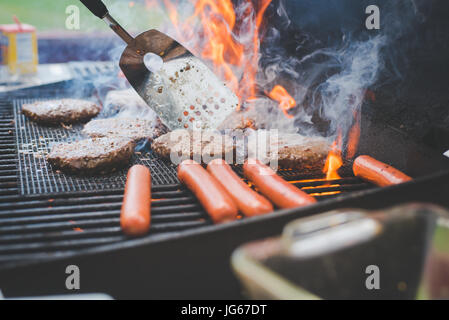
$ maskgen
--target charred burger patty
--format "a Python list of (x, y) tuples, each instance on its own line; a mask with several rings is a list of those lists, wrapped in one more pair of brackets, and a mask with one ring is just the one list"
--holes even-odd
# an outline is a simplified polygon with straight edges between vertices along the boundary
[(101, 107), (92, 102), (87, 100), (71, 99), (60, 99), (56, 100), (40, 101), (22, 105), (22, 113), (29, 118), (34, 121), (47, 124), (56, 124), (63, 123), (72, 124), (86, 121), (96, 116), (101, 111)]
[(133, 141), (129, 139), (115, 137), (109, 138), (94, 138), (82, 140), (76, 142), (56, 145), (48, 155), (47, 160), (56, 168), (76, 173), (101, 173), (112, 172), (128, 163), (133, 154), (135, 145)]
[(233, 160), (235, 146), (232, 138), (216, 132), (208, 131), (199, 131), (195, 132), (188, 130), (179, 129), (172, 132), (165, 134), (154, 140), (152, 147), (153, 151), (160, 156), (169, 159), (170, 159), (172, 153), (178, 157), (194, 159), (201, 159), (201, 162), (206, 163), (214, 158), (228, 158)]
[(322, 137), (308, 137), (297, 134), (281, 133), (270, 140), (264, 136), (256, 136), (261, 132), (257, 132), (256, 134), (249, 137), (248, 142), (248, 156), (252, 157), (261, 154), (257, 149), (261, 142), (266, 143), (266, 152), (262, 155), (264, 159), (258, 159), (266, 163), (277, 159), (280, 168), (300, 170), (304, 175), (313, 175), (321, 173), (331, 146), (328, 140)]
[(159, 136), (165, 132), (162, 124), (158, 121), (154, 121), (128, 118), (112, 118), (108, 119), (101, 119), (93, 120), (87, 123), (82, 131), (82, 133), (91, 137), (113, 137), (111, 136), (124, 137), (136, 141), (143, 139), (149, 139), (151, 140)]

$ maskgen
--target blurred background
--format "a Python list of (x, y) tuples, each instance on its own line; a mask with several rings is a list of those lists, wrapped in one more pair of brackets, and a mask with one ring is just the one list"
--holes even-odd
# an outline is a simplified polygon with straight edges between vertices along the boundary
[[(67, 7), (71, 5), (76, 5), (80, 10), (80, 28), (77, 32), (85, 32), (100, 31), (107, 32), (108, 28), (84, 7), (79, 0), (42, 0), (38, 1), (32, 0), (11, 1), (5, 0), (1, 0), (0, 5), (2, 10), (0, 10), (0, 19), (1, 23), (12, 23), (12, 15), (15, 15), (22, 21), (35, 26), (39, 31), (46, 32), (63, 32), (68, 31), (65, 25), (66, 17), (68, 16), (65, 12)], [(156, 6), (152, 5), (153, 1), (141, 0), (104, 0), (110, 11), (114, 16), (121, 17), (129, 17), (129, 20), (123, 21), (123, 25), (138, 30), (145, 30), (149, 28), (156, 27), (160, 24), (163, 18), (163, 12)]]
[[(93, 15), (77, 0), (44, 0), (40, 1), (28, 0), (14, 1), (0, 0), (0, 24), (9, 24), (14, 23), (13, 16), (15, 15), (21, 22), (34, 26), (37, 31), (39, 46), (39, 63), (54, 63), (72, 61), (81, 61), (90, 60), (95, 61), (104, 60), (111, 60), (110, 51), (123, 43), (109, 30), (105, 23)], [(104, 3), (108, 6), (109, 10), (129, 32), (135, 35), (146, 30), (159, 27), (167, 17), (161, 6), (154, 6), (155, 1), (143, 0), (130, 1), (126, 0), (105, 0)], [(67, 9), (74, 5), (79, 9), (79, 29), (68, 29), (66, 23), (72, 12)]]

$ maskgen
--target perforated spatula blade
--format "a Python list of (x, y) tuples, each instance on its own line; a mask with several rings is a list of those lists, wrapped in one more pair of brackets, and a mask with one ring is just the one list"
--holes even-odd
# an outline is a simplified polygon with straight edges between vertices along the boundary
[(120, 68), (134, 89), (157, 114), (168, 128), (172, 130), (179, 128), (198, 129), (216, 129), (238, 106), (238, 98), (205, 64), (182, 45), (170, 37), (156, 30), (146, 31), (134, 38), (111, 17), (106, 7), (101, 0), (80, 0), (93, 14), (102, 19), (128, 44), (122, 55), (120, 61)]

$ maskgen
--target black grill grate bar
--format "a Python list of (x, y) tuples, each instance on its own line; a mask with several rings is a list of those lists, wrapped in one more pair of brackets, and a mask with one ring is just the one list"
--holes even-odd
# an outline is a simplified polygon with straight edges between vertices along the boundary
[(8, 176), (14, 173), (17, 173), (17, 170), (6, 170), (4, 171), (0, 171), (0, 176)]
[[(65, 199), (51, 199), (35, 200), (23, 201), (23, 198), (16, 202), (0, 203), (0, 213), (5, 210), (21, 209), (28, 208), (46, 208), (50, 207), (80, 205), (81, 202), (84, 205), (117, 202), (121, 202), (123, 198), (122, 194), (118, 195), (86, 197), (82, 197)], [(187, 192), (178, 192), (176, 193), (153, 193), (153, 199), (152, 206), (155, 207), (178, 203), (181, 201), (188, 201), (186, 202), (194, 201), (194, 197), (174, 197), (177, 196), (183, 196)], [(5, 180), (0, 177), (0, 183), (5, 182), (14, 181), (17, 177), (10, 176), (6, 176)]]
[(151, 220), (152, 218), (152, 223), (156, 223), (170, 221), (175, 221), (182, 222), (185, 220), (189, 220), (204, 219), (208, 218), (204, 215), (204, 212), (200, 210), (200, 211), (187, 212), (171, 213), (166, 213), (159, 215), (153, 214)]
[(17, 169), (16, 165), (4, 164), (0, 164), (0, 171), (6, 171), (11, 172), (11, 170), (15, 170)]
[[(0, 183), (3, 183), (15, 181), (17, 183), (17, 178), (6, 175), (1, 176), (0, 174)], [(16, 178), (15, 180), (14, 178), (15, 178)]]
[[(15, 154), (8, 154), (4, 155), (0, 154), (0, 159), (3, 160), (15, 160), (16, 158)], [(16, 169), (15, 171), (17, 171)]]
[[(69, 221), (78, 221), (94, 219), (111, 218), (115, 218), (119, 216), (120, 212), (119, 210), (112, 210), (108, 211), (102, 211), (90, 213), (85, 212), (69, 214), (57, 214), (37, 216), (14, 218), (0, 219), (0, 227), (5, 226), (9, 226), (30, 225), (34, 223), (60, 222)], [(161, 214), (153, 211), (151, 217), (151, 222), (156, 223), (162, 221), (179, 221), (204, 218), (204, 213), (200, 211), (172, 213), (165, 213)]]
[(162, 210), (160, 209), (166, 207), (166, 208), (178, 205), (196, 203), (196, 199), (192, 197), (181, 197), (183, 198), (167, 199), (162, 199), (155, 201), (152, 202), (152, 206), (153, 210)]
[(175, 198), (183, 197), (190, 194), (191, 193), (186, 190), (175, 190), (177, 191), (172, 191), (154, 192), (153, 190), (152, 194), (152, 198), (155, 199)]
[[(64, 255), (71, 252), (73, 253), (77, 252), (71, 249), (73, 248), (65, 248), (65, 250), (56, 250), (50, 252), (44, 249), (37, 252), (29, 253), (22, 253), (0, 254), (0, 264), (9, 264), (15, 261), (19, 261), (23, 262), (30, 261), (40, 261), (45, 260), (51, 257), (56, 257)], [(179, 233), (175, 231), (169, 232), (164, 233), (163, 238), (169, 238), (171, 234), (175, 235)], [(102, 243), (99, 243), (96, 245), (109, 244), (107, 241)], [(127, 238), (122, 237), (120, 241)], [(96, 246), (93, 244), (88, 247)]]
[[(123, 189), (108, 191), (104, 190), (85, 192), (79, 192), (68, 194), (50, 194), (44, 195), (14, 196), (3, 199), (8, 201), (9, 203), (5, 205), (9, 208), (17, 206), (33, 206), (41, 204), (47, 206), (50, 201), (54, 204), (52, 205), (59, 204), (67, 205), (65, 204), (79, 203), (81, 200), (84, 203), (93, 203), (115, 201), (113, 200), (121, 201), (123, 194)], [(167, 188), (159, 188), (163, 186), (152, 187), (152, 197), (156, 199), (183, 197), (191, 194), (187, 191), (182, 189), (180, 185), (171, 186), (171, 189), (175, 188), (175, 191), (163, 191)], [(0, 203), (0, 211), (2, 207), (2, 203)], [(15, 176), (4, 176), (9, 178)]]
[(0, 220), (0, 227), (5, 226), (17, 226), (26, 224), (41, 223), (62, 221), (66, 221), (82, 219), (88, 219), (111, 218), (118, 217), (119, 211), (115, 210), (108, 211), (102, 211), (90, 213), (86, 212), (69, 214), (55, 214), (39, 216), (24, 217), (18, 218), (8, 218)]
[[(24, 233), (30, 233), (55, 231), (70, 230), (77, 228), (85, 229), (95, 227), (110, 227), (119, 225), (120, 221), (119, 216), (117, 212), (116, 217), (112, 218), (91, 219), (87, 220), (67, 221), (40, 223), (21, 225), (16, 225), (0, 227), (0, 235)], [(151, 232), (155, 232), (162, 229), (184, 229), (194, 224), (209, 224), (210, 220), (205, 218), (201, 218), (194, 221), (174, 221), (176, 222), (169, 221), (161, 223), (154, 223), (151, 228)]]
[(0, 189), (0, 196), (9, 195), (14, 195), (18, 193), (18, 188), (7, 188), (5, 189)]
[(190, 212), (194, 211), (201, 210), (201, 206), (196, 202), (195, 203), (189, 204), (185, 204), (179, 205), (169, 206), (154, 208), (152, 210), (153, 213), (161, 213), (182, 212)]
[(25, 201), (22, 196), (17, 202), (0, 203), (0, 213), (4, 211), (8, 211), (13, 209), (36, 208), (47, 208), (50, 206), (55, 207), (59, 206), (63, 206), (80, 205), (80, 204), (85, 205), (103, 203), (118, 202), (122, 200), (123, 196), (114, 195), (109, 196), (87, 197), (72, 198), (66, 199), (53, 199), (33, 200)]
[[(50, 241), (42, 241), (45, 235), (37, 233), (32, 236), (36, 239), (40, 239), (40, 243), (35, 241), (31, 242), (7, 244), (0, 246), (0, 254), (11, 253), (21, 253), (26, 252), (30, 253), (40, 251), (50, 252), (48, 251), (59, 250), (65, 248), (69, 248), (73, 249), (86, 246), (99, 245), (113, 242), (126, 240), (128, 237), (122, 234), (119, 228), (104, 228), (98, 229), (94, 232), (83, 228), (82, 230), (70, 232), (70, 236), (76, 238), (70, 239), (65, 238), (62, 240), (47, 239)], [(156, 233), (164, 233), (196, 228), (209, 224), (208, 220), (198, 220), (196, 221), (182, 222), (162, 223), (152, 226), (149, 236)], [(87, 235), (90, 238), (82, 238)], [(116, 236), (109, 236), (112, 235), (117, 234)]]
[[(0, 152), (4, 153), (15, 152), (15, 147), (14, 143), (3, 143), (1, 144), (0, 145)], [(4, 152), (7, 151), (9, 152)]]
[[(99, 197), (113, 195), (123, 195), (123, 188), (116, 188), (118, 189), (104, 190), (91, 190), (60, 193), (34, 194), (23, 196), (18, 195), (7, 199), (11, 202), (16, 202), (25, 199), (29, 200), (29, 201), (37, 199), (43, 199), (47, 200), (51, 198), (52, 199), (58, 199), (62, 198), (65, 199), (69, 199), (75, 197)], [(178, 184), (171, 184), (169, 185), (153, 185), (152, 190), (153, 194), (157, 192), (174, 191), (178, 191), (184, 189)]]
[(16, 234), (10, 235), (0, 236), (0, 244), (16, 244), (25, 243), (33, 241), (40, 241), (47, 240), (45, 241), (63, 240), (85, 238), (103, 237), (107, 236), (116, 235), (122, 235), (121, 227), (109, 227), (107, 228), (96, 228), (88, 229), (81, 231), (77, 231), (71, 230), (45, 234), (45, 238), (43, 239), (42, 233), (23, 234), (15, 235)]
[[(12, 205), (8, 209), (7, 204), (3, 204), (0, 213), (0, 222), (5, 218), (31, 216), (35, 215), (42, 216), (44, 208), (46, 214), (52, 214), (65, 213), (67, 214), (79, 212), (92, 212), (102, 210), (119, 210), (121, 207), (121, 197), (114, 202), (110, 201), (101, 203), (87, 203), (79, 204), (79, 202), (73, 202), (77, 204), (56, 205), (52, 202), (48, 202), (44, 203), (40, 202), (33, 205), (29, 205), (25, 203), (25, 207), (19, 207)], [(187, 210), (198, 207), (195, 200), (189, 196), (184, 198), (170, 199), (155, 201), (152, 204), (152, 213), (167, 212), (178, 212), (181, 210)]]
[(80, 228), (82, 229), (92, 227), (115, 226), (119, 224), (119, 217), (114, 218), (107, 218), (91, 220), (69, 221), (58, 222), (42, 223), (33, 224), (25, 225), (19, 225), (0, 227), (0, 235), (15, 233), (39, 232), (50, 231), (69, 230), (75, 228)]
[(8, 175), (3, 175), (5, 176), (0, 176), (0, 182), (11, 181), (17, 180), (17, 177), (16, 176)]
[(55, 250), (70, 249), (75, 249), (88, 247), (96, 245), (109, 244), (115, 242), (122, 241), (126, 239), (124, 236), (114, 236), (112, 237), (107, 237), (82, 239), (68, 240), (56, 241), (51, 243), (47, 242), (37, 242), (24, 244), (10, 245), (5, 245), (0, 247), (0, 254), (10, 253), (37, 252), (43, 251), (50, 252)]
[[(51, 207), (45, 208), (45, 214), (60, 214), (65, 213), (69, 214), (71, 213), (90, 212), (102, 210), (119, 210), (122, 204), (118, 203), (105, 203), (103, 204), (83, 205), (71, 206)], [(28, 208), (26, 209), (21, 209), (9, 210), (0, 212), (0, 219), (8, 217), (21, 217), (33, 215), (39, 215), (43, 213), (43, 208)]]
[(14, 159), (0, 159), (0, 165), (13, 165), (11, 164), (17, 165), (17, 161)]
[(349, 185), (322, 187), (314, 187), (309, 189), (307, 188), (302, 188), (302, 192), (303, 191), (310, 194), (320, 193), (335, 192), (353, 191), (357, 190), (361, 190), (369, 188), (371, 186), (368, 184), (352, 184), (354, 185)]
[(211, 224), (210, 220), (208, 219), (202, 219), (193, 221), (177, 222), (168, 222), (164, 223), (154, 224), (151, 228), (150, 234), (153, 233), (177, 231), (204, 226)]
[[(2, 155), (6, 155), (7, 156), (15, 153), (15, 148), (8, 149), (4, 149), (0, 148), (0, 156)], [(10, 158), (2, 159), (4, 157), (0, 157), (0, 159), (3, 160), (11, 160), (9, 161), (14, 160)], [(2, 164), (0, 164), (0, 165), (4, 165)], [(1, 143), (0, 145), (1, 147)]]
[(17, 189), (17, 183), (16, 181), (4, 182), (3, 183), (0, 179), (0, 189), (10, 189), (14, 188)]

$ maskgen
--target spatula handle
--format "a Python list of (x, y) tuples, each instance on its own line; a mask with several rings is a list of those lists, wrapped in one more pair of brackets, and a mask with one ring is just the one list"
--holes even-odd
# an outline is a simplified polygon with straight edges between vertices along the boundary
[(108, 14), (108, 10), (104, 4), (101, 0), (80, 0), (93, 14), (101, 19), (102, 19)]
[(115, 33), (119, 36), (128, 44), (133, 44), (134, 38), (109, 14), (108, 10), (104, 4), (101, 0), (80, 0), (92, 13), (101, 19), (103, 19)]

